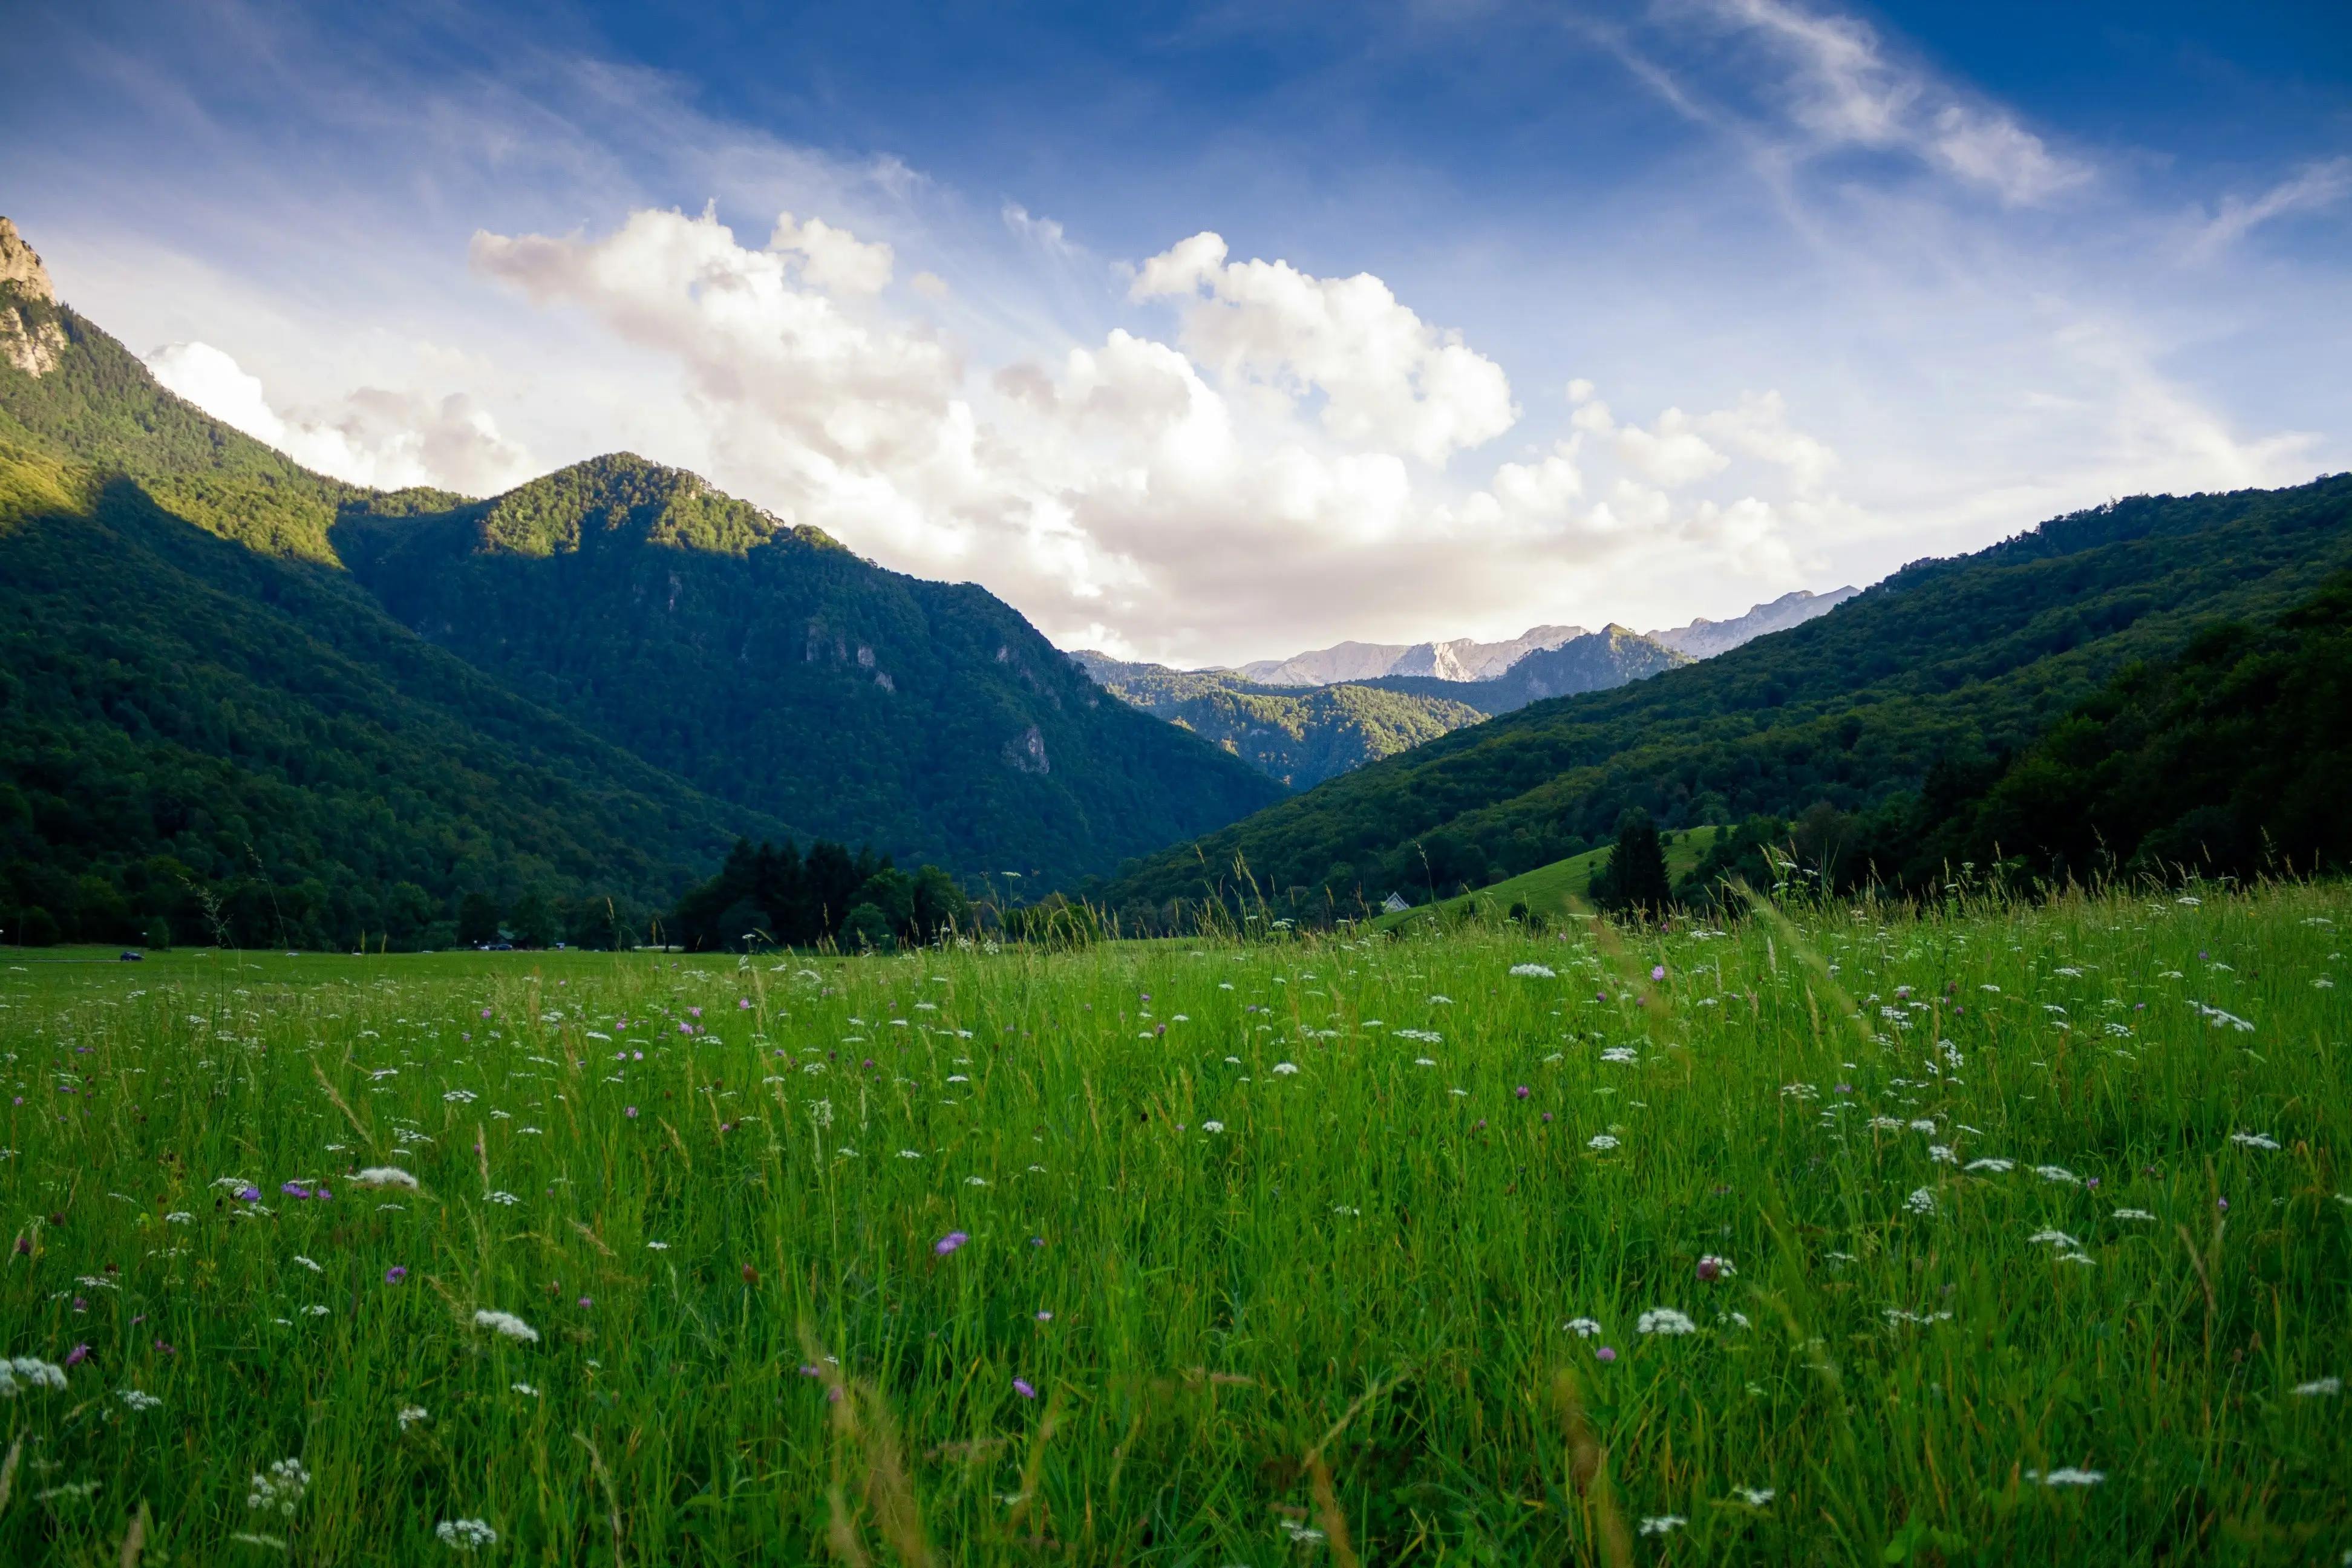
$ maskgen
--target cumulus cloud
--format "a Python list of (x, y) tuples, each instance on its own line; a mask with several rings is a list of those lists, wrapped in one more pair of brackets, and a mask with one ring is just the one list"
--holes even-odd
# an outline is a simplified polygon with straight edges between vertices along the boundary
[(245, 371), (232, 355), (202, 341), (164, 344), (144, 361), (160, 384), (207, 413), (318, 471), (357, 484), (390, 489), (425, 484), (478, 495), (509, 488), (534, 469), (529, 452), (501, 433), (491, 415), (462, 393), (434, 396), (414, 392), (363, 386), (325, 412), (289, 416), (271, 406), (260, 379)]
[(1607, 403), (1593, 397), (1590, 382), (1580, 381), (1570, 389), (1575, 405), (1570, 424), (1580, 432), (1608, 439), (1619, 459), (1649, 481), (1665, 489), (1681, 488), (1721, 471), (1730, 460), (1699, 435), (1693, 422), (1679, 407), (1669, 407), (1661, 414), (1653, 428), (1617, 423)]
[(850, 296), (877, 294), (891, 279), (894, 258), (892, 247), (885, 242), (860, 243), (848, 231), (830, 226), (815, 216), (796, 226), (789, 211), (779, 216), (768, 248), (776, 254), (797, 252), (803, 259), (801, 272), (807, 284)]
[(1181, 342), (1192, 354), (1215, 366), (1223, 377), (1270, 390), (1287, 406), (1318, 390), (1324, 397), (1320, 419), (1326, 430), (1343, 442), (1406, 452), (1431, 467), (1442, 467), (1455, 450), (1476, 447), (1509, 429), (1519, 416), (1502, 367), (1465, 345), (1458, 332), (1439, 331), (1398, 300), (1383, 280), (1364, 272), (1347, 279), (1318, 279), (1279, 260), (1228, 263), (1225, 240), (1204, 231), (1145, 261), (1129, 289), (1134, 300), (1170, 298), (1187, 301)]

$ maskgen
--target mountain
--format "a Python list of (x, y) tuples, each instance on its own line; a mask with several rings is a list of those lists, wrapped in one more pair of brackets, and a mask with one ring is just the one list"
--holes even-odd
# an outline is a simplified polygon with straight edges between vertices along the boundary
[(64, 937), (129, 941), (160, 914), (184, 936), (200, 930), (215, 900), (239, 940), (321, 945), (389, 933), (396, 942), (444, 940), (461, 894), (562, 901), (576, 930), (652, 912), (717, 866), (737, 837), (820, 834), (972, 872), (1016, 868), (1066, 878), (1223, 823), (1281, 795), (1279, 786), (1197, 738), (1105, 699), (1013, 611), (975, 587), (921, 583), (872, 567), (816, 531), (791, 530), (687, 475), (622, 456), (596, 460), (483, 502), (436, 490), (372, 491), (313, 473), (164, 391), (123, 346), (65, 305), (14, 226), (0, 225), (0, 924), (17, 931), (31, 910)]
[(1281, 796), (1281, 787), (1206, 742), (1107, 698), (1015, 611), (976, 585), (931, 583), (873, 566), (815, 529), (789, 527), (690, 474), (622, 453), (579, 464), (490, 500), (409, 515), (346, 514), (331, 532), (337, 557), (395, 618), (508, 687), (719, 799), (782, 817), (812, 832), (971, 871), (1005, 868), (1062, 881), (1223, 824)]
[(1532, 628), (1517, 639), (1486, 644), (1467, 638), (1405, 645), (1344, 642), (1327, 648), (1300, 653), (1286, 659), (1252, 662), (1230, 672), (1259, 684), (1272, 686), (1316, 686), (1391, 676), (1418, 677), (1457, 682), (1479, 681), (1497, 676), (1531, 652), (1552, 647), (1585, 634), (1582, 627), (1545, 626)]
[(1450, 698), (1489, 716), (1508, 712), (1546, 699), (1608, 689), (1693, 662), (1692, 658), (1613, 623), (1598, 632), (1580, 635), (1558, 646), (1526, 654), (1498, 676), (1473, 682), (1443, 681), (1402, 675), (1387, 676), (1366, 683), (1385, 690), (1438, 700)]
[(1068, 655), (1077, 667), (1112, 696), (1150, 715), (1190, 730), (1293, 789), (1303, 788), (1486, 717), (1485, 710), (1442, 696), (1406, 693), (1351, 683), (1286, 689), (1260, 686), (1229, 671), (1179, 671), (1157, 664), (1122, 662), (1091, 650)]
[(1538, 702), (1345, 774), (1229, 827), (1126, 868), (1102, 892), (1117, 908), (1164, 908), (1244, 859), (1258, 885), (1345, 900), (1426, 887), (1474, 886), (1578, 853), (1609, 833), (1622, 810), (1642, 805), (1666, 826), (1800, 814), (1819, 802), (1843, 812), (1882, 808), (1897, 795), (1917, 795), (1938, 766), (1965, 768), (2027, 745), (2132, 660), (2172, 658), (2214, 620), (2271, 621), (2352, 562), (2352, 474), (2286, 490), (2136, 498), (2057, 519), (1974, 555), (1915, 563), (1822, 616), (1714, 658), (1610, 690)]
[(1646, 633), (1653, 641), (1696, 658), (1710, 658), (1741, 646), (1759, 637), (1791, 627), (1827, 613), (1861, 591), (1849, 584), (1820, 595), (1801, 589), (1768, 603), (1756, 605), (1743, 616), (1720, 623), (1699, 618), (1684, 626)]

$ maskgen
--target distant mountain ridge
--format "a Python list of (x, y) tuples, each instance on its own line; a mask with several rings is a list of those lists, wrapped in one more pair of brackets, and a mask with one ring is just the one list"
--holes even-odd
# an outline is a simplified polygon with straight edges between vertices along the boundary
[(1507, 642), (1484, 643), (1469, 638), (1402, 645), (1376, 644), (1350, 641), (1276, 660), (1255, 661), (1228, 671), (1265, 686), (1312, 686), (1368, 679), (1393, 675), (1465, 682), (1494, 679), (1525, 656), (1585, 635), (1583, 627), (1571, 626), (1539, 626)]
[(1757, 637), (1790, 628), (1823, 615), (1862, 592), (1851, 584), (1821, 594), (1800, 589), (1766, 604), (1757, 605), (1744, 615), (1720, 623), (1699, 618), (1685, 626), (1646, 633), (1653, 641), (1696, 658), (1706, 658), (1739, 647)]
[(1485, 710), (1444, 696), (1402, 692), (1354, 681), (1308, 687), (1271, 687), (1251, 682), (1230, 671), (1180, 671), (1154, 664), (1119, 661), (1089, 649), (1068, 655), (1076, 667), (1113, 696), (1148, 714), (1190, 730), (1293, 789), (1300, 789), (1486, 717)]
[(1439, 681), (1407, 676), (1390, 676), (1366, 683), (1385, 689), (1431, 697), (1449, 697), (1494, 717), (1547, 699), (1609, 689), (1694, 662), (1692, 657), (1662, 645), (1651, 637), (1614, 624), (1525, 656), (1496, 677), (1475, 682)]

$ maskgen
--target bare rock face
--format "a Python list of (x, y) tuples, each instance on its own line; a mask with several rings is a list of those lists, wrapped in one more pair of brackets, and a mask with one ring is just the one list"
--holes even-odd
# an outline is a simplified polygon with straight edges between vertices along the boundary
[(68, 344), (57, 315), (55, 288), (37, 254), (25, 242), (9, 218), (0, 216), (0, 359), (23, 373), (37, 378), (55, 367)]

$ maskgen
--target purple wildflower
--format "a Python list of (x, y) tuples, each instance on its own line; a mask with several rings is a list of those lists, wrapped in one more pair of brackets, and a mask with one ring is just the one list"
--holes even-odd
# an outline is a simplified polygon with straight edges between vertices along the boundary
[(593, 1299), (585, 1295), (578, 1299), (578, 1307), (582, 1310), (591, 1310), (593, 1306)]
[(1529, 1088), (1525, 1085), (1519, 1085), (1514, 1089), (1515, 1097), (1523, 1100), (1528, 1098), (1530, 1093)]
[(92, 1348), (87, 1343), (78, 1343), (69, 1352), (63, 1364), (69, 1369), (89, 1358)]
[(630, 1119), (635, 1119), (638, 1115), (638, 1108), (633, 1105), (625, 1108), (625, 1115)]
[(1654, 982), (1663, 982), (1666, 976), (1666, 971), (1664, 964), (1654, 966), (1650, 975)]
[(257, 1188), (249, 1185), (240, 1189), (236, 1195), (241, 1201), (248, 1203), (258, 1203), (263, 1195)]
[(1617, 1353), (1613, 1348), (1605, 1345), (1595, 1351), (1596, 1360), (1605, 1363), (1613, 1362), (1617, 1357)]
[(409, 1272), (405, 1267), (396, 1265), (388, 1268), (384, 1275), (384, 1280), (389, 1285), (398, 1285), (405, 1279)]
[(1549, 1111), (1545, 1111), (1541, 1113), (1541, 1119), (1543, 1122), (1549, 1123), (1553, 1119), (1552, 1113)]
[(1038, 1396), (1034, 1387), (1024, 1379), (1017, 1377), (1012, 1381), (1014, 1391), (1024, 1398), (1034, 1400)]
[(299, 1199), (309, 1199), (312, 1194), (310, 1190), (293, 1181), (289, 1181), (281, 1184), (281, 1194)]
[(970, 1238), (967, 1233), (958, 1230), (950, 1232), (934, 1244), (934, 1254), (944, 1258), (953, 1253), (968, 1243)]
[(492, 1010), (488, 1007), (483, 1007), (480, 1012), (480, 1016), (485, 1020), (489, 1019), (492, 1016)]

